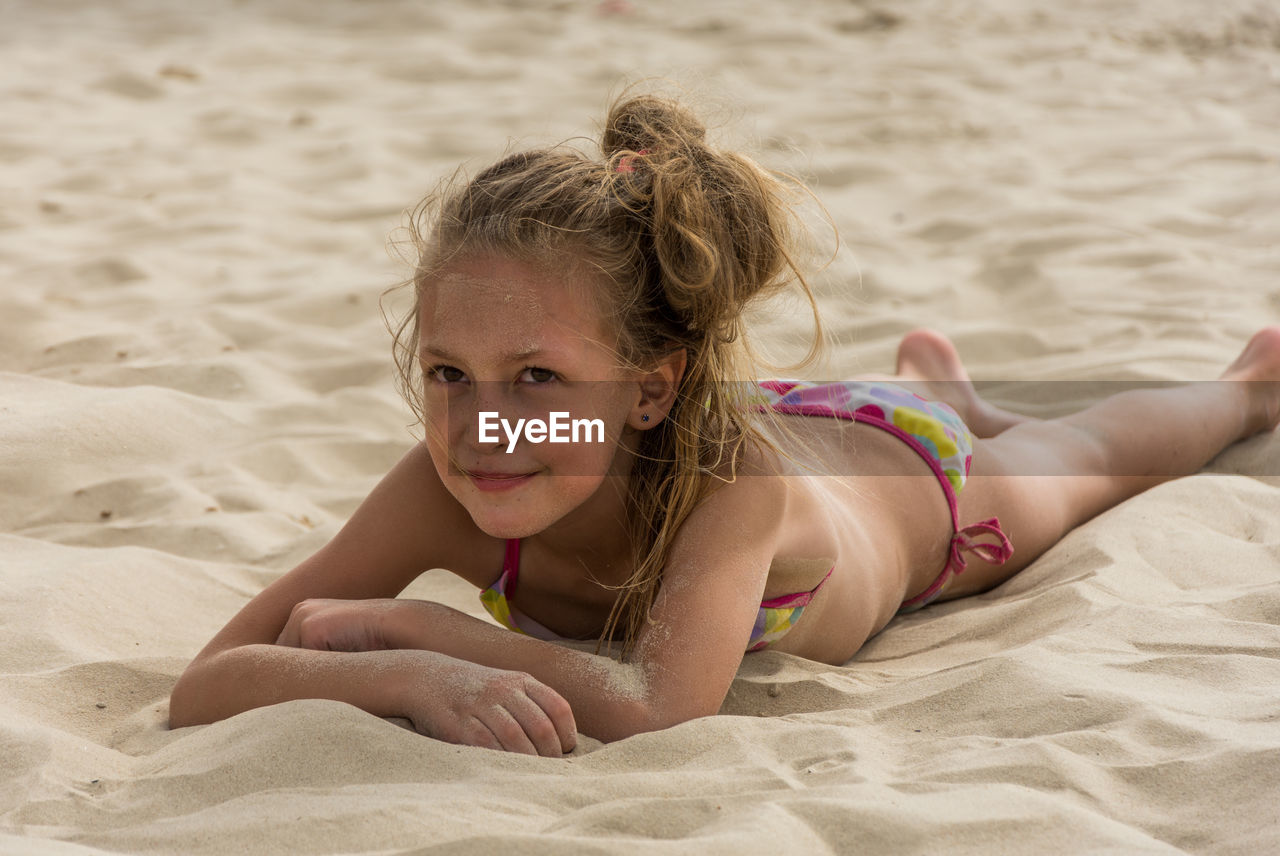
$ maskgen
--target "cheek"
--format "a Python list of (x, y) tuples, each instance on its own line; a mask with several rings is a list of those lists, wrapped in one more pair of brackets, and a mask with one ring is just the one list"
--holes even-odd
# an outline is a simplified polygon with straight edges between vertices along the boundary
[(423, 423), (424, 439), (434, 459), (443, 456), (449, 445), (448, 432), (448, 423), (447, 418), (435, 412), (428, 408), (424, 408)]
[(439, 442), (429, 430), (425, 439), (425, 444), (435, 470), (441, 482), (452, 492), (451, 483), (455, 473), (451, 472), (450, 461), (450, 455), (446, 444)]
[[(526, 441), (521, 443), (520, 451), (549, 467), (554, 475), (568, 479), (583, 478), (601, 478), (608, 473), (618, 445), (616, 438), (609, 435), (609, 427), (606, 422), (603, 443), (599, 439), (599, 429), (583, 429), (578, 432), (579, 441), (558, 443), (545, 442), (533, 444)], [(571, 436), (567, 430), (566, 435)]]
[(447, 411), (428, 404), (423, 408), (423, 442), (441, 479), (448, 485), (451, 478), (458, 475), (457, 465), (450, 462), (456, 458), (459, 447), (456, 438), (450, 435), (451, 430)]
[[(619, 448), (631, 404), (621, 396), (615, 385), (601, 384), (596, 388), (579, 394), (572, 399), (562, 399), (552, 409), (570, 414), (568, 420), (571, 424), (562, 431), (570, 442), (533, 444), (526, 442), (522, 443), (522, 449), (556, 468), (559, 474), (572, 477), (603, 477), (609, 473)], [(549, 419), (549, 413), (544, 409), (537, 415), (543, 419)]]
[(423, 399), (423, 418), (424, 426), (429, 438), (435, 437), (438, 442), (456, 442), (462, 434), (468, 423), (469, 411), (451, 401), (449, 395), (429, 388)]

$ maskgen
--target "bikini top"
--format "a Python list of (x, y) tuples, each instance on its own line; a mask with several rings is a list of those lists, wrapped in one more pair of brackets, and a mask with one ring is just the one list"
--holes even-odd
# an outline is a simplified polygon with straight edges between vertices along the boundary
[[(519, 612), (509, 600), (514, 596), (518, 578), (520, 539), (507, 539), (502, 572), (496, 581), (480, 593), (480, 601), (487, 611), (501, 624), (511, 630), (537, 638), (550, 641), (566, 639), (530, 617)], [(747, 652), (761, 650), (781, 638), (795, 625), (803, 611), (830, 576), (835, 565), (812, 590), (775, 597), (762, 601), (747, 647)]]

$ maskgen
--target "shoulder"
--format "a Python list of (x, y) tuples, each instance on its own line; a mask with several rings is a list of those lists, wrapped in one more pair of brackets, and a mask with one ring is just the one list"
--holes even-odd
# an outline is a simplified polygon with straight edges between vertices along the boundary
[[(492, 563), (485, 564), (485, 571), (476, 566), (477, 558), (486, 555), (485, 546), (500, 550), (500, 542), (477, 527), (467, 511), (445, 487), (425, 445), (420, 443), (409, 450), (372, 491), (335, 540), (381, 556), (385, 566), (398, 568), (406, 584), (423, 571), (433, 568), (446, 568), (470, 580), (478, 572), (493, 576)], [(486, 578), (481, 587), (492, 580)]]
[(671, 562), (665, 574), (679, 573), (680, 566), (696, 555), (703, 560), (693, 564), (738, 568), (758, 567), (761, 562), (766, 570), (775, 549), (783, 522), (786, 518), (789, 495), (786, 479), (782, 478), (770, 453), (746, 441), (735, 468), (723, 467), (716, 472), (706, 495), (683, 522), (672, 543)]
[(719, 466), (708, 478), (712, 480), (712, 486), (704, 503), (717, 506), (754, 517), (764, 516), (769, 511), (780, 517), (786, 502), (788, 488), (783, 456), (775, 449), (748, 436), (743, 442), (732, 466), (727, 462)]
[(333, 539), (298, 569), (307, 579), (317, 582), (326, 577), (341, 577), (345, 586), (358, 591), (346, 597), (393, 597), (423, 572), (437, 567), (449, 570), (482, 587), (492, 581), (501, 558), (502, 542), (479, 529), (466, 510), (445, 487), (425, 445), (420, 442), (408, 451), (377, 484)]

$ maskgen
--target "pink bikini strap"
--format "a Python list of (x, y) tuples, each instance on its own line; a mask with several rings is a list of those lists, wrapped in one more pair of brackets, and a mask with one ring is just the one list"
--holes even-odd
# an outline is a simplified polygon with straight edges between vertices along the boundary
[[(972, 552), (991, 564), (1000, 565), (1007, 561), (1013, 553), (1013, 547), (1011, 541), (1001, 529), (997, 518), (993, 517), (986, 520), (972, 524), (958, 530), (952, 539), (949, 566), (957, 575), (966, 568), (967, 562), (961, 551)], [(977, 542), (974, 538), (991, 534), (999, 539), (999, 543)]]
[(520, 539), (507, 539), (503, 567), (503, 574), (507, 577), (506, 588), (508, 595), (513, 594), (518, 575), (520, 544)]
[[(856, 410), (851, 413), (838, 411), (827, 403), (803, 403), (799, 404), (764, 404), (762, 408), (770, 407), (778, 413), (792, 413), (804, 415), (833, 416), (875, 426), (892, 434), (913, 449), (930, 468), (941, 486), (948, 504), (953, 526), (949, 561), (937, 578), (924, 592), (904, 602), (904, 606), (927, 603), (941, 590), (954, 574), (962, 572), (968, 564), (963, 552), (974, 553), (989, 563), (999, 565), (1007, 561), (1013, 553), (1013, 545), (994, 517), (961, 528), (956, 492), (933, 448), (928, 448), (915, 436), (893, 423), (862, 410)], [(799, 383), (793, 381), (764, 381), (759, 385), (783, 397)], [(998, 537), (998, 544), (989, 541), (979, 542), (974, 539), (985, 536)], [(965, 477), (969, 475), (969, 460), (965, 460)]]

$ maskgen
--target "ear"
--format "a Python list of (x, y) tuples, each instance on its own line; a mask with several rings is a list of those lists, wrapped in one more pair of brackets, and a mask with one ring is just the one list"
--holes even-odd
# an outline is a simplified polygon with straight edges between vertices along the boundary
[(628, 427), (638, 430), (647, 430), (657, 426), (666, 418), (675, 403), (677, 391), (686, 367), (687, 357), (686, 349), (680, 347), (662, 358), (654, 369), (638, 377), (640, 395), (627, 420)]

